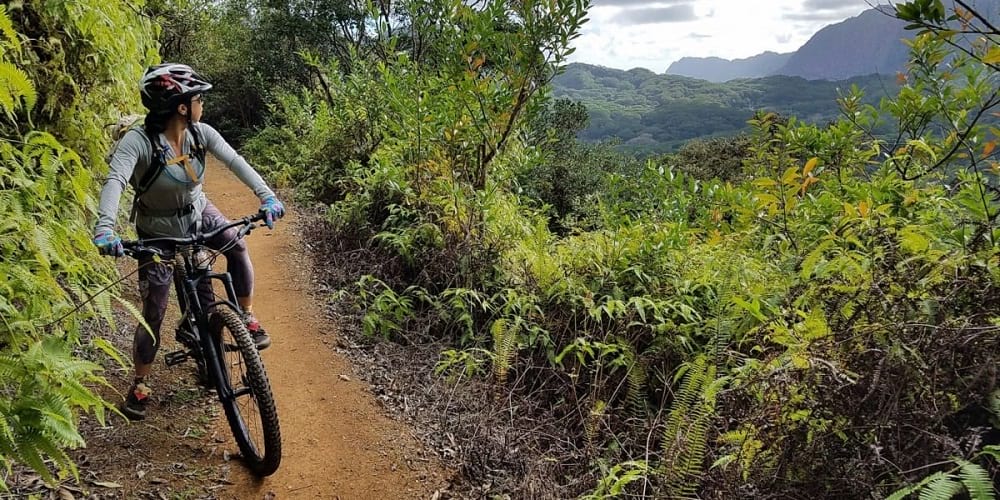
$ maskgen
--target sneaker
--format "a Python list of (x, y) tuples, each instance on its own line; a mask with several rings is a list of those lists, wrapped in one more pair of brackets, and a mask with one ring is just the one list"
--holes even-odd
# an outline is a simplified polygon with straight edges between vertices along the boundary
[(150, 388), (144, 383), (133, 384), (125, 401), (121, 409), (122, 413), (130, 420), (136, 421), (145, 419), (146, 414), (146, 410), (151, 392)]
[(248, 330), (258, 350), (263, 350), (270, 346), (271, 340), (267, 333), (256, 318), (251, 314), (246, 314), (244, 320)]

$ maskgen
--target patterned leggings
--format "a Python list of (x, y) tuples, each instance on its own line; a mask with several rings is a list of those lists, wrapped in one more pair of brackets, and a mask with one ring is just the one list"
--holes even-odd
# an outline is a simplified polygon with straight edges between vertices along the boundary
[[(153, 333), (152, 337), (142, 325), (138, 325), (134, 338), (134, 347), (140, 361), (145, 364), (152, 363), (160, 344), (161, 337), (160, 332), (168, 302), (171, 285), (174, 281), (173, 263), (166, 261), (153, 264), (153, 256), (145, 255), (139, 259), (139, 289), (143, 304), (142, 314)], [(233, 280), (233, 284), (237, 297), (250, 297), (253, 291), (254, 273), (244, 239), (240, 239), (224, 252), (227, 262), (227, 269)], [(201, 230), (207, 232), (231, 222), (209, 201), (203, 212), (201, 222)], [(238, 232), (238, 228), (230, 228), (208, 242), (209, 249), (220, 250), (232, 243)], [(210, 281), (206, 280), (200, 284), (198, 292), (201, 301), (206, 304), (212, 301), (213, 293)], [(139, 238), (150, 237), (139, 232)]]

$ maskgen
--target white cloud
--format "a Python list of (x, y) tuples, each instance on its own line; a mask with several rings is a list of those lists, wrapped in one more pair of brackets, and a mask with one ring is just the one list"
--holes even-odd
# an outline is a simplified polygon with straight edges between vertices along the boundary
[(824, 26), (854, 16), (871, 7), (874, 0), (698, 0), (694, 2), (687, 0), (594, 0), (589, 15), (590, 21), (575, 45), (577, 49), (571, 60), (623, 69), (642, 67), (661, 73), (674, 61), (684, 56), (701, 57), (715, 56), (730, 59), (750, 57), (765, 51), (786, 52), (794, 51), (808, 40), (810, 36)]

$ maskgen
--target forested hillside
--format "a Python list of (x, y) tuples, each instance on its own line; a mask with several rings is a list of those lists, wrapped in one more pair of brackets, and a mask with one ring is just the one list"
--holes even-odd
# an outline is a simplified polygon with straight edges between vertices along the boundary
[(583, 140), (596, 141), (618, 138), (623, 150), (640, 153), (672, 151), (691, 139), (731, 136), (748, 130), (747, 121), (757, 111), (772, 111), (811, 123), (822, 124), (839, 119), (840, 113), (837, 98), (855, 86), (865, 91), (864, 103), (877, 103), (880, 98), (893, 93), (896, 87), (895, 77), (873, 75), (841, 81), (811, 81), (796, 77), (779, 76), (715, 83), (676, 75), (659, 75), (641, 68), (625, 71), (573, 62), (553, 82), (553, 96), (579, 101), (585, 105), (589, 113), (589, 123), (580, 136)]
[[(1000, 130), (981, 122), (1000, 106), (1000, 32), (972, 12), (933, 0), (900, 2), (897, 14), (921, 33), (910, 49), (911, 68), (890, 85), (877, 79), (814, 86), (797, 79), (770, 79), (719, 86), (702, 81), (573, 65), (557, 78), (587, 17), (587, 0), (429, 0), (356, 4), (330, 1), (196, 0), (129, 5), (66, 2), (61, 9), (39, 0), (0, 10), (0, 95), (4, 222), (0, 338), (0, 457), (40, 468), (71, 467), (61, 449), (82, 444), (74, 431), (79, 412), (104, 407), (80, 384), (95, 381), (94, 365), (70, 360), (99, 341), (79, 342), (80, 321), (100, 316), (110, 298), (75, 314), (72, 308), (108, 281), (88, 243), (100, 150), (99, 127), (113, 112), (106, 103), (134, 104), (134, 82), (149, 57), (147, 33), (158, 33), (164, 57), (191, 63), (218, 85), (206, 120), (245, 140), (242, 149), (273, 182), (295, 194), (300, 207), (318, 210), (323, 225), (307, 243), (319, 259), (344, 267), (320, 285), (348, 331), (352, 325), (370, 342), (399, 344), (414, 356), (435, 353), (429, 391), (441, 402), (438, 413), (460, 415), (429, 426), (449, 450), (442, 454), (466, 496), (526, 498), (993, 498), (1000, 473), (1000, 394), (996, 359), (1000, 353), (1000, 204), (997, 155)], [(687, 143), (678, 153), (645, 160), (576, 137), (589, 123), (594, 128), (632, 120), (635, 145), (669, 144), (749, 126), (744, 138)], [(952, 14), (985, 40), (963, 55), (945, 24)], [(670, 132), (670, 122), (699, 124), (684, 132)], [(418, 376), (399, 374), (400, 387)]]

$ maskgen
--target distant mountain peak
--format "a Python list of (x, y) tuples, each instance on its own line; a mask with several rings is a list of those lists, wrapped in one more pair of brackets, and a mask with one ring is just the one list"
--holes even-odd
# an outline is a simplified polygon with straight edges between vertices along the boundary
[(906, 23), (882, 10), (884, 5), (863, 12), (857, 16), (824, 27), (811, 37), (800, 49), (793, 53), (784, 66), (777, 70), (775, 74), (802, 77), (808, 79), (836, 80), (867, 74), (893, 74), (903, 69), (908, 59), (908, 48), (901, 40), (913, 37), (914, 33), (905, 30)]
[(739, 78), (754, 78), (773, 75), (799, 76), (808, 79), (836, 80), (875, 73), (891, 74), (904, 68), (909, 51), (900, 39), (912, 37), (913, 33), (904, 30), (905, 23), (895, 18), (886, 9), (891, 6), (879, 5), (856, 16), (824, 27), (817, 32), (797, 51), (783, 54), (767, 51), (749, 58), (730, 60), (714, 57), (685, 57), (670, 65), (666, 74), (684, 75), (716, 82), (721, 82)]

